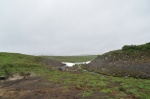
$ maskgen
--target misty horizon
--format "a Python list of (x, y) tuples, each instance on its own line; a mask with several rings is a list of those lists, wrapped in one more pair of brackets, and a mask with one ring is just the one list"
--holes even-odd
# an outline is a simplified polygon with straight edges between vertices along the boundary
[(149, 42), (150, 34), (150, 5), (149, 7), (150, 1), (148, 0), (113, 0), (51, 0), (16, 0), (4, 0), (0, 2), (0, 52), (7, 52), (20, 53), (32, 55), (44, 55), (61, 56), (84, 55), (97, 55), (105, 53), (114, 50), (121, 49), (125, 45), (130, 45), (134, 44), (136, 45), (143, 44)]

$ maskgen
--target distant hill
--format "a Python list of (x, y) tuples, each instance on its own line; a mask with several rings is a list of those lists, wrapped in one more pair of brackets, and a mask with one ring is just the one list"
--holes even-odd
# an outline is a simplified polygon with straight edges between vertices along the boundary
[(100, 55), (87, 66), (87, 69), (91, 71), (93, 71), (104, 74), (109, 75), (119, 76), (128, 77), (146, 78), (150, 78), (150, 43), (145, 43), (147, 44), (137, 45), (127, 45), (123, 46), (121, 50), (119, 50), (111, 51), (102, 55)]
[(90, 61), (94, 60), (97, 56), (98, 55), (85, 55), (83, 56), (41, 56), (43, 57), (51, 59), (56, 60), (63, 62), (83, 62)]

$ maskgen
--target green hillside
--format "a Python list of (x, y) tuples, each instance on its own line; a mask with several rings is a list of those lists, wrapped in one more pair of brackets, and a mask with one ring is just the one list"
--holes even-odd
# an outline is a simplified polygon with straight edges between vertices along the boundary
[(85, 56), (42, 56), (50, 59), (52, 59), (57, 60), (63, 62), (83, 62), (90, 61), (94, 60), (97, 56), (98, 55), (87, 55)]
[(26, 55), (17, 53), (5, 53), (1, 52), (0, 55), (0, 76), (7, 76), (11, 74), (13, 74), (19, 72), (29, 72), (40, 73), (38, 72), (42, 70), (40, 69), (47, 68), (52, 69), (57, 68), (57, 67), (62, 65), (62, 63), (57, 61), (52, 60), (45, 58), (37, 56)]
[(145, 44), (139, 45), (126, 45), (122, 47), (122, 50), (125, 51), (150, 51), (150, 42)]

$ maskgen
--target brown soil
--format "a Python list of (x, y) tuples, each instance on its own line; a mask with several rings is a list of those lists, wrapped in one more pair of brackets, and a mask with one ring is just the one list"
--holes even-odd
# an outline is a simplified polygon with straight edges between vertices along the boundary
[(43, 78), (39, 77), (27, 77), (29, 78), (25, 78), (16, 80), (9, 80), (1, 81), (0, 84), (0, 99), (107, 99), (114, 96), (107, 95), (109, 94), (100, 93), (100, 92), (95, 90), (93, 94), (88, 97), (82, 97), (81, 93), (85, 92), (84, 91), (84, 89), (79, 89), (74, 86), (68, 86), (51, 82)]
[(31, 78), (22, 79), (11, 81), (1, 81), (0, 88), (0, 99), (78, 99), (82, 97), (78, 95), (82, 92), (82, 90), (73, 89), (73, 87), (69, 87), (71, 88), (61, 85), (57, 85), (59, 84), (52, 83), (40, 77), (29, 77)]

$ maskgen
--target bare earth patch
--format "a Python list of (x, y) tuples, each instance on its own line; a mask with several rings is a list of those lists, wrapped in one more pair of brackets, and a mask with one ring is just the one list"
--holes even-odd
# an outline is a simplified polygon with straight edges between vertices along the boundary
[(5, 81), (1, 82), (0, 87), (0, 99), (31, 99), (77, 99), (82, 98), (77, 94), (81, 94), (79, 93), (83, 91), (81, 90), (74, 89), (61, 85), (57, 85), (59, 84), (52, 83), (40, 77), (31, 77), (29, 78), (21, 79)]

